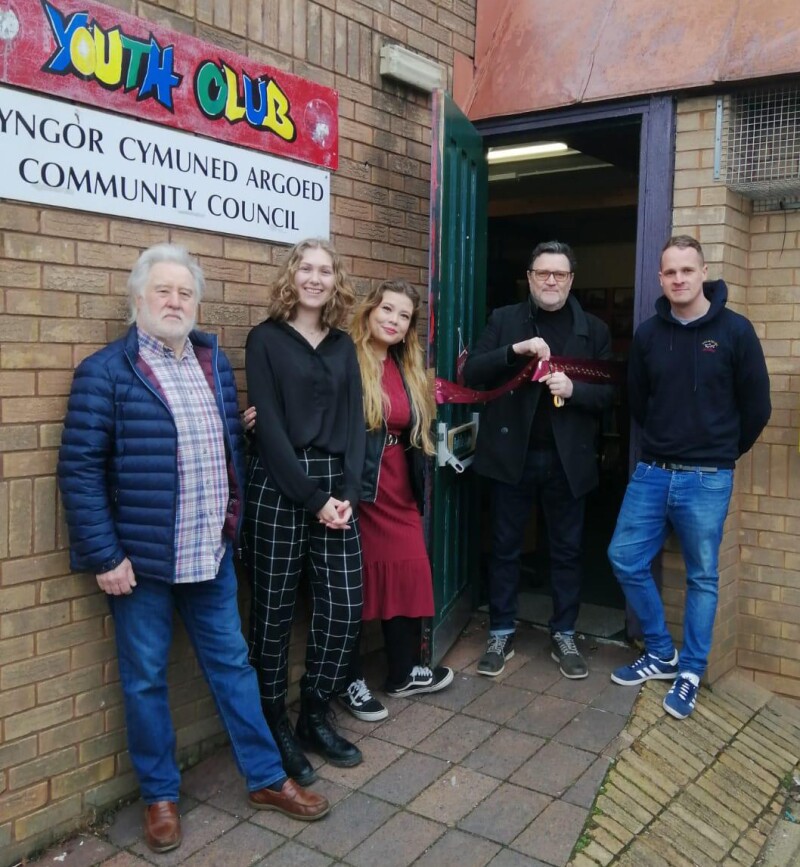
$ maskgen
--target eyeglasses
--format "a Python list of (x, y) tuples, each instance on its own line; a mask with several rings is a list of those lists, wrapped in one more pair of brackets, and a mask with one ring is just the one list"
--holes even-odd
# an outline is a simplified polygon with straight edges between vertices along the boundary
[(532, 275), (537, 282), (545, 283), (551, 275), (558, 284), (562, 284), (566, 282), (572, 274), (574, 272), (567, 271), (535, 270), (527, 272)]

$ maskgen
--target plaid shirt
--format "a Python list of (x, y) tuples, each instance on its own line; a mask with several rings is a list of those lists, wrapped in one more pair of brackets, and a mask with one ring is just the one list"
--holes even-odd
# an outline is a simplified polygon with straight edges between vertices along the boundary
[(157, 378), (173, 416), (177, 432), (178, 489), (175, 534), (175, 583), (193, 583), (214, 579), (218, 571), (226, 545), (222, 532), (229, 496), (229, 484), (226, 465), (223, 425), (215, 398), (196, 356), (191, 342), (187, 339), (180, 359), (163, 343), (138, 329), (140, 353)]

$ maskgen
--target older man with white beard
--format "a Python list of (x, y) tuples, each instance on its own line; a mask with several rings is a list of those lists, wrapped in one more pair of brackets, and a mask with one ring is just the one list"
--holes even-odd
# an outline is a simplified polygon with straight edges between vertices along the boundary
[(84, 360), (75, 372), (60, 451), (58, 473), (70, 535), (72, 568), (94, 573), (101, 590), (106, 593), (114, 620), (130, 756), (145, 800), (144, 830), (146, 843), (154, 852), (167, 852), (181, 843), (178, 803), (180, 776), (175, 756), (175, 734), (169, 711), (166, 671), (175, 609), (180, 613), (228, 733), (239, 771), (245, 776), (252, 808), (276, 810), (296, 819), (315, 820), (329, 812), (328, 800), (304, 789), (286, 776), (276, 745), (262, 715), (256, 674), (249, 664), (237, 606), (233, 551), (239, 528), (244, 477), (242, 444), (235, 382), (229, 362), (213, 336), (194, 329), (205, 280), (200, 266), (183, 248), (164, 244), (147, 249), (134, 265), (128, 282), (131, 326), (126, 335)]

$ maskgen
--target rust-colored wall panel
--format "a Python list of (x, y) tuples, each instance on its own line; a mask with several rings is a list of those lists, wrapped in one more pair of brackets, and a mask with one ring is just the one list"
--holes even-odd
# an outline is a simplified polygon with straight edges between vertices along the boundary
[[(800, 54), (797, 49), (797, 34), (800, 29), (800, 7), (795, 0), (760, 0), (735, 6), (728, 0), (705, 0), (701, 7), (692, 0), (674, 0), (670, 4), (625, 0), (523, 0), (508, 6), (489, 0), (478, 0), (476, 69), (470, 85), (466, 109), (471, 120), (507, 116), (576, 104), (660, 92), (701, 88), (720, 83), (800, 73)], [(460, 77), (467, 71), (457, 68), (457, 87), (467, 89)]]
[[(619, 97), (707, 85), (717, 80), (720, 67), (727, 51), (733, 25), (730, 0), (705, 0), (701, 11), (695, 0), (673, 0), (669, 3), (643, 3), (636, 0), (614, 0), (593, 59), (589, 54), (583, 63), (591, 62), (584, 101), (607, 99), (611, 95)], [(604, 0), (597, 5), (606, 5)]]

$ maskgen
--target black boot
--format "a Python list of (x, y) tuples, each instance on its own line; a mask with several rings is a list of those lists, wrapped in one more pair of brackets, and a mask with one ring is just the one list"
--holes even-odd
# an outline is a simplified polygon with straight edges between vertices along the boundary
[(301, 708), (296, 729), (297, 736), (304, 748), (316, 752), (325, 758), (328, 763), (342, 767), (350, 767), (360, 764), (363, 758), (359, 749), (336, 732), (331, 725), (330, 720), (331, 711), (329, 707), (330, 699), (324, 699), (310, 692), (302, 692), (301, 697)]
[(283, 767), (287, 775), (303, 787), (308, 786), (317, 779), (316, 773), (297, 742), (290, 723), (283, 699), (272, 702), (261, 701), (264, 715), (280, 753)]

